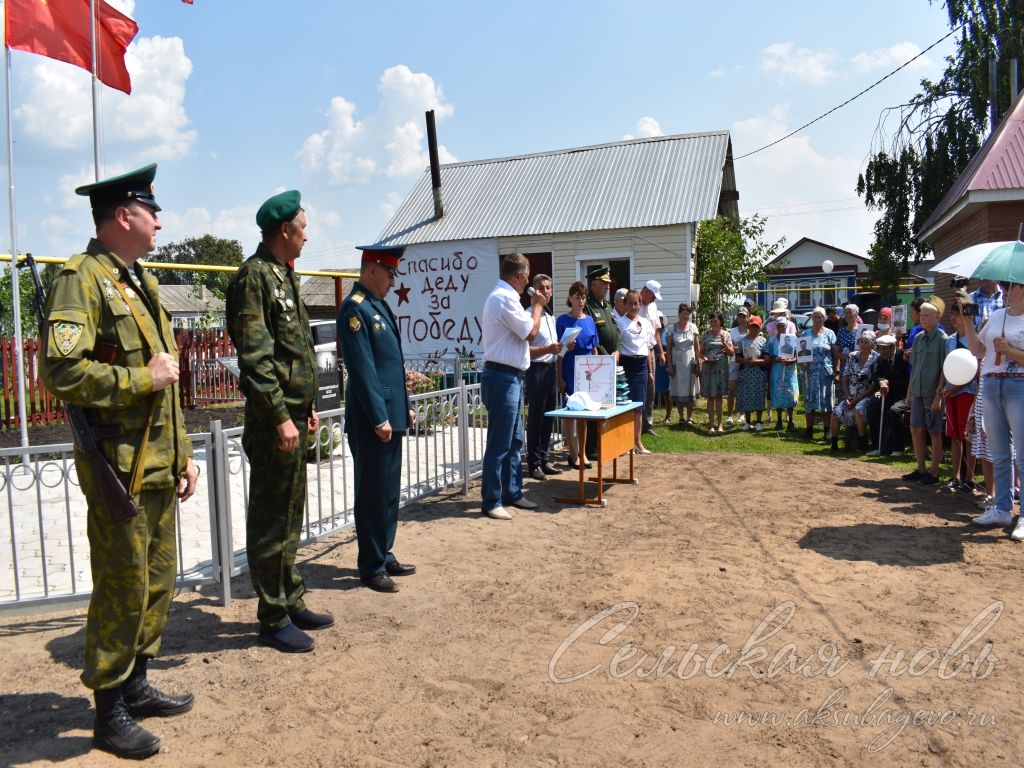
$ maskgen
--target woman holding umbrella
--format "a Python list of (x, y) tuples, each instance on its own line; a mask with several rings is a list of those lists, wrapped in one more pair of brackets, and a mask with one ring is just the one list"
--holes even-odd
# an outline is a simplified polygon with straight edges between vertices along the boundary
[[(994, 312), (979, 333), (969, 321), (964, 326), (972, 353), (982, 359), (982, 373), (985, 396), (984, 426), (993, 463), (995, 479), (995, 500), (974, 523), (978, 525), (1010, 525), (1013, 519), (1011, 444), (1015, 450), (1018, 474), (1024, 457), (1024, 243), (1016, 242), (997, 247), (984, 259), (972, 275), (973, 279), (997, 279), (1002, 285), (1006, 306)], [(1024, 522), (1019, 518), (1012, 535), (1013, 540), (1024, 541)]]

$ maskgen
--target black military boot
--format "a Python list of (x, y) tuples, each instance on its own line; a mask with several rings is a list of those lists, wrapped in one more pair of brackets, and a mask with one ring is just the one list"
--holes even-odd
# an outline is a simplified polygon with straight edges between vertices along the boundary
[(136, 657), (135, 665), (128, 679), (122, 684), (121, 689), (126, 710), (133, 717), (137, 718), (154, 716), (159, 717), (166, 717), (185, 713), (192, 708), (194, 701), (193, 695), (188, 693), (181, 696), (170, 696), (159, 691), (150, 685), (147, 679), (148, 657)]
[(160, 748), (160, 739), (135, 723), (127, 711), (119, 688), (94, 691), (96, 710), (93, 744), (95, 748), (111, 753), (121, 758), (136, 759), (145, 759), (157, 753)]

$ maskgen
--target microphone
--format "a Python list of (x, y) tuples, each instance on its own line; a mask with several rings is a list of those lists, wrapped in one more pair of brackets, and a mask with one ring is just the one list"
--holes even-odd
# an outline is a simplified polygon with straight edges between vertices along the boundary
[(535, 294), (535, 289), (531, 286), (527, 288), (527, 295), (531, 297)]

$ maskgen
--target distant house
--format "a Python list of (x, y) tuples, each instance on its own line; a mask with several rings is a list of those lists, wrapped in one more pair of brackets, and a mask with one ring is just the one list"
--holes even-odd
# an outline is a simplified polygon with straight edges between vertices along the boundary
[(614, 287), (640, 288), (650, 278), (661, 282), (665, 314), (672, 316), (677, 303), (696, 299), (693, 254), (697, 223), (720, 214), (738, 218), (738, 201), (729, 132), (717, 131), (634, 140), (535, 154), (444, 165), (439, 168), (444, 215), (436, 218), (430, 171), (426, 171), (378, 238), (378, 242), (407, 246), (406, 257), (389, 300), (398, 317), (407, 351), (436, 355), (473, 351), (480, 347), (479, 311), (497, 280), (500, 256), (519, 251), (529, 258), (532, 272), (553, 276), (555, 313), (564, 311), (569, 286), (597, 264), (610, 266)]
[(194, 329), (202, 326), (211, 327), (222, 327), (224, 323), (224, 302), (202, 285), (160, 285), (159, 290), (159, 298), (161, 305), (170, 313), (173, 328)]
[[(848, 301), (868, 283), (869, 260), (865, 257), (816, 240), (804, 237), (782, 253), (767, 266), (776, 269), (765, 280), (758, 283), (756, 290), (756, 303), (768, 308), (778, 297), (787, 297), (792, 312), (801, 313), (808, 312), (816, 306), (836, 306)], [(902, 280), (904, 286), (897, 294), (901, 301), (906, 301), (914, 295), (914, 287), (931, 282), (929, 277), (912, 274)], [(829, 273), (824, 272), (822, 265), (826, 260), (832, 262), (834, 269)]]
[[(318, 276), (311, 276), (302, 282), (300, 288), (300, 294), (311, 320), (326, 319), (332, 320), (336, 318), (337, 308), (341, 305), (336, 292), (336, 280), (330, 277)], [(341, 299), (348, 293), (352, 278), (344, 278)], [(353, 268), (352, 270), (346, 270), (346, 274), (358, 273), (358, 269)]]
[[(1022, 93), (1004, 118), (992, 133), (917, 233), (918, 241), (929, 244), (936, 259), (944, 259), (963, 249), (976, 244), (1017, 239), (1024, 219), (1024, 93)], [(939, 275), (936, 279), (936, 290), (949, 307), (954, 289), (949, 285), (951, 275)]]

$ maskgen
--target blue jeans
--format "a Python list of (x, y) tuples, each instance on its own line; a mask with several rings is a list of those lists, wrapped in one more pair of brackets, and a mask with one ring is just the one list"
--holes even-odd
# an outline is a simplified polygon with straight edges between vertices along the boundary
[(995, 505), (1000, 511), (1013, 512), (1011, 441), (1016, 454), (1017, 469), (1020, 474), (1024, 455), (1024, 388), (1024, 378), (1005, 378), (987, 377), (984, 383), (984, 426), (994, 469)]
[(521, 450), (524, 443), (524, 432), (521, 413), (521, 404), (523, 377), (506, 371), (484, 368), (481, 377), (481, 399), (488, 412), (488, 423), (482, 475), (482, 511), (486, 513), (499, 506), (512, 503), (522, 497), (522, 475)]

